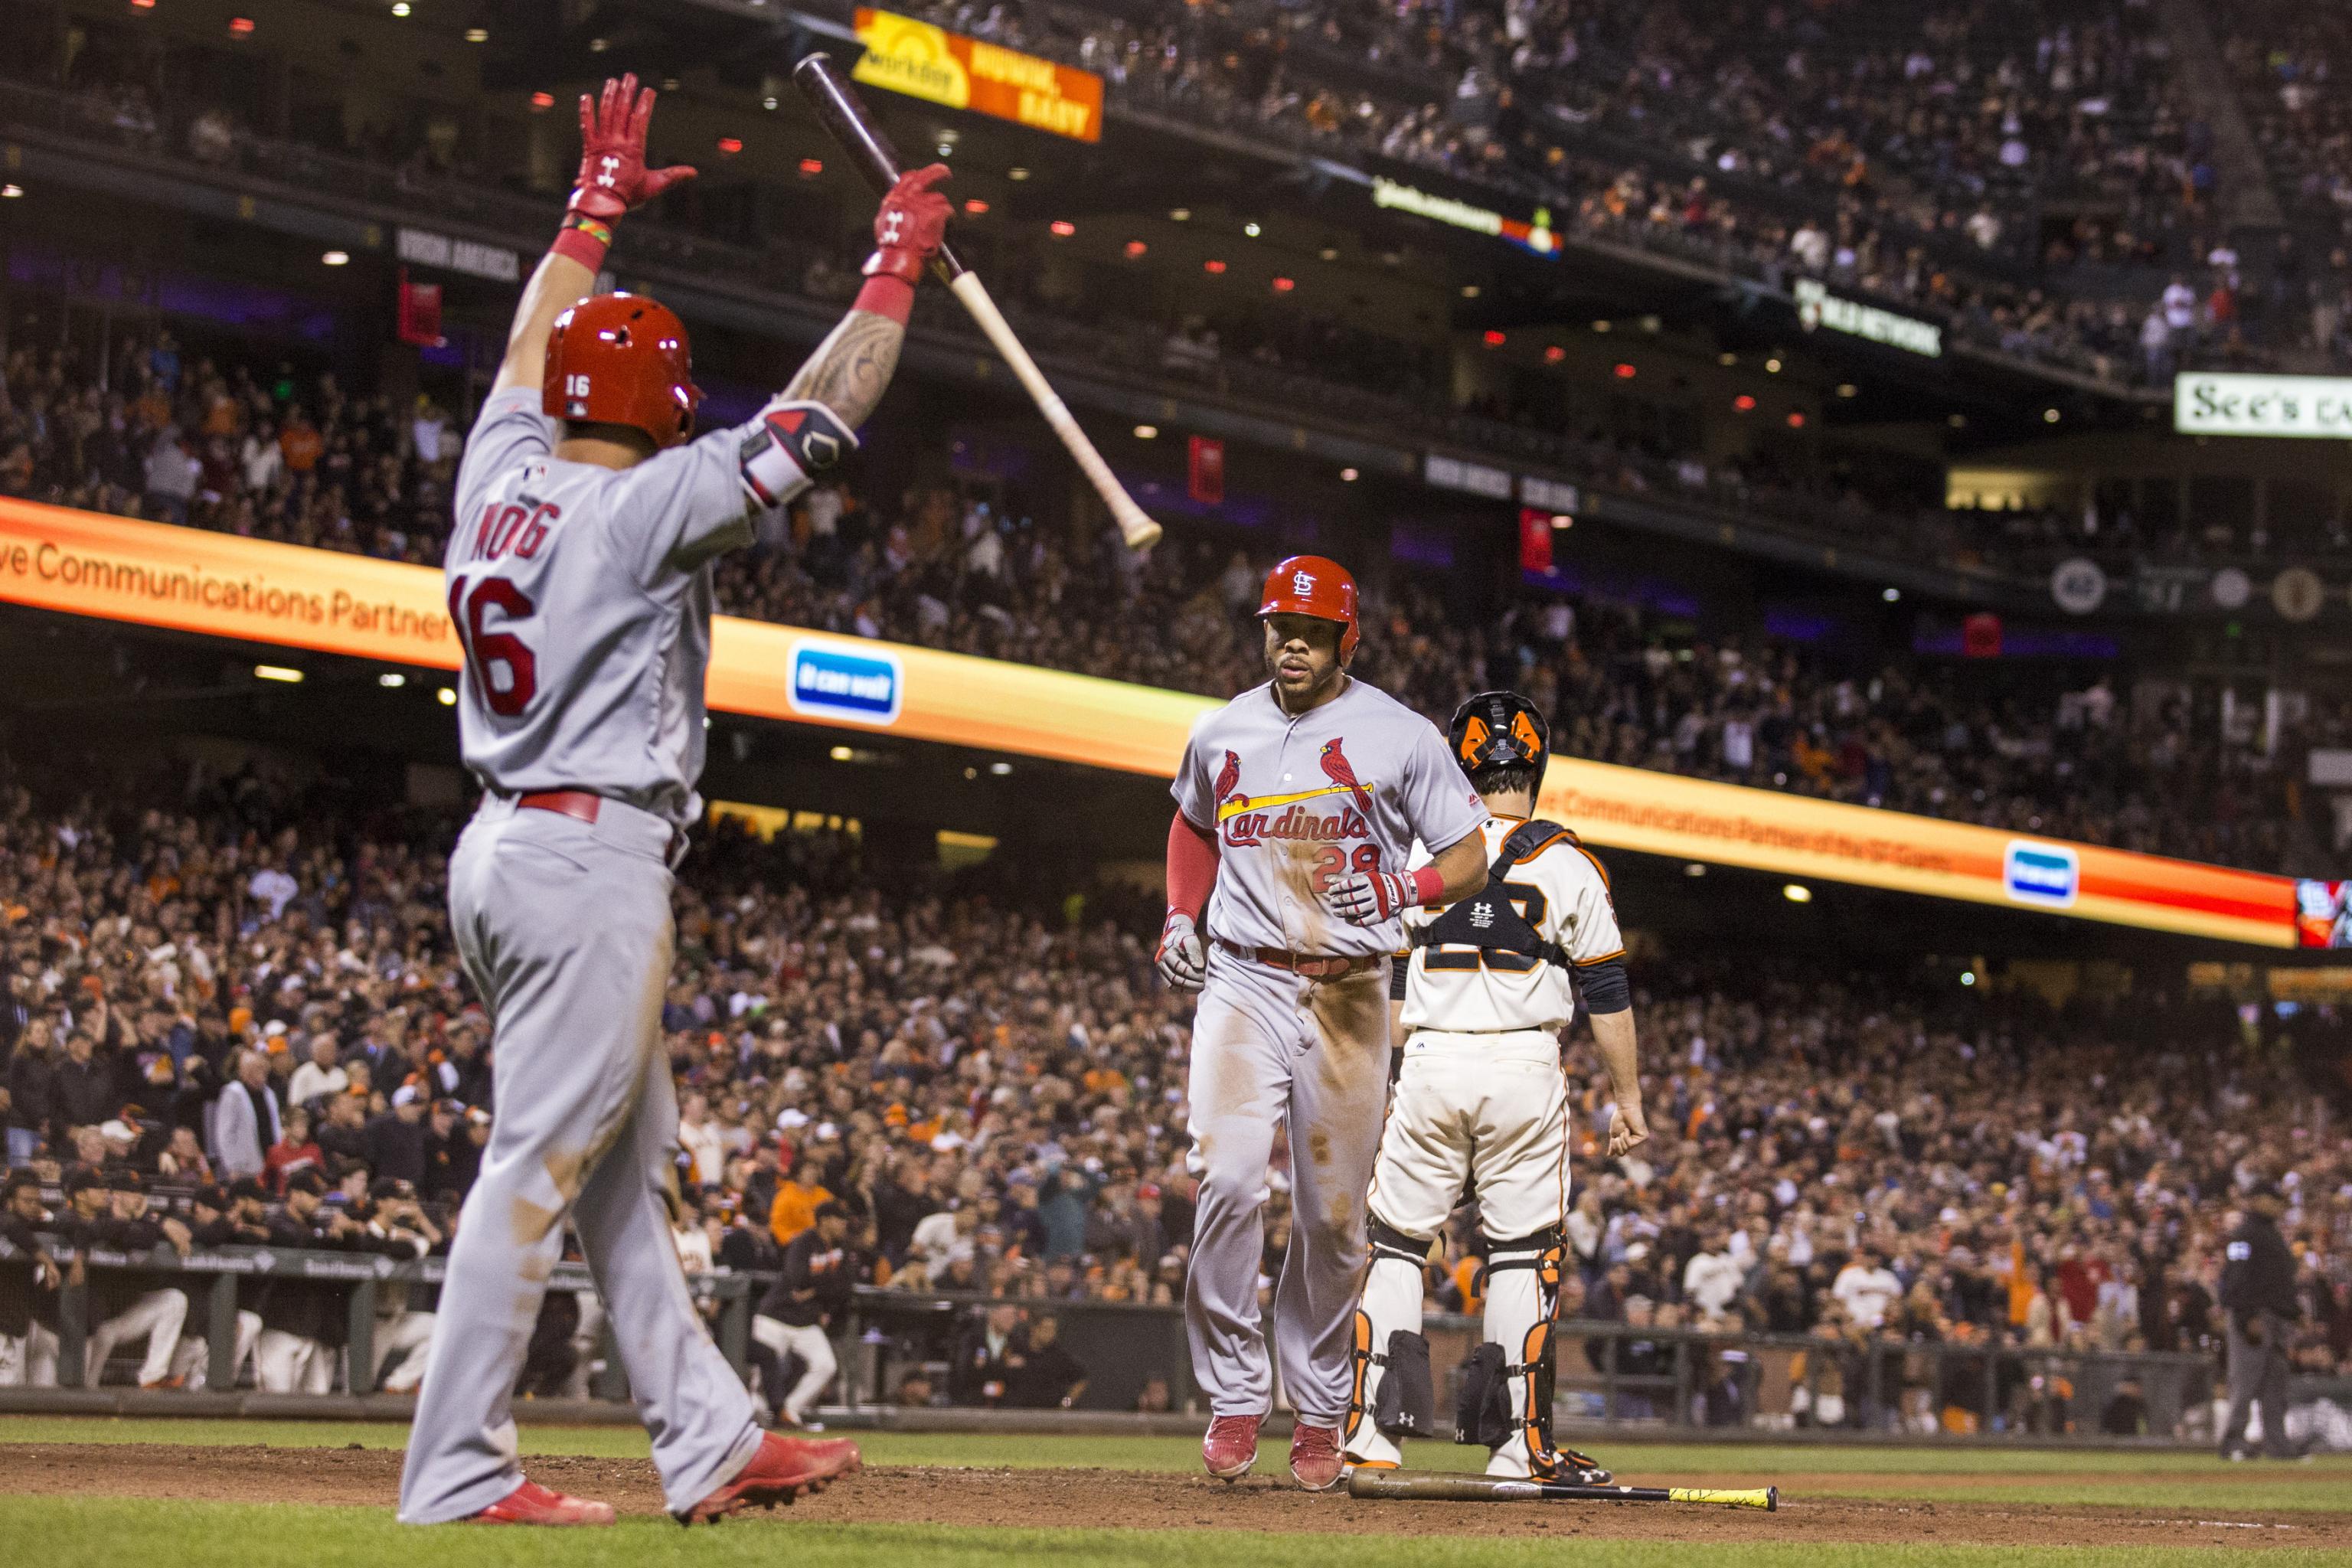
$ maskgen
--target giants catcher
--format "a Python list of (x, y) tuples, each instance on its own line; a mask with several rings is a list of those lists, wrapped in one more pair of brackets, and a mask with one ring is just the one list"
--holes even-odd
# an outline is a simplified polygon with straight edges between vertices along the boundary
[[(1201, 991), (1191, 1056), (1189, 1166), (1201, 1182), (1185, 1311), (1193, 1367), (1213, 1411), (1202, 1450), (1209, 1473), (1232, 1481), (1250, 1470), (1275, 1390), (1257, 1299), (1268, 1166), (1276, 1125), (1287, 1123), (1295, 1225), (1274, 1302), (1276, 1352), (1297, 1418), (1289, 1467), (1302, 1487), (1326, 1490), (1341, 1478), (1340, 1429), (1351, 1387), (1349, 1326), (1364, 1257), (1364, 1194), (1379, 1138), (1391, 1050), (1384, 982), (1406, 909), (1452, 900), (1485, 884), (1484, 806), (1454, 766), (1433, 724), (1345, 671), (1359, 642), (1355, 583), (1334, 561), (1302, 555), (1280, 563), (1266, 579), (1260, 615), (1269, 679), (1195, 723), (1172, 791), (1178, 805), (1168, 841), (1169, 912), (1157, 957), (1171, 985)], [(1431, 865), (1406, 868), (1415, 838), (1438, 849)]]
[(608, 1504), (564, 1497), (522, 1479), (509, 1401), (569, 1218), (576, 1229), (617, 1340), (671, 1511), (687, 1523), (785, 1501), (858, 1468), (856, 1447), (761, 1433), (751, 1395), (705, 1331), (687, 1289), (668, 1226), (678, 1110), (658, 1020), (672, 959), (671, 870), (698, 815), (715, 557), (752, 542), (754, 522), (849, 450), (895, 370), (916, 285), (941, 240), (949, 212), (939, 165), (907, 175), (883, 200), (857, 302), (778, 397), (748, 424), (688, 440), (698, 403), (682, 323), (650, 298), (592, 294), (616, 219), (693, 170), (646, 168), (646, 132), (655, 96), (629, 77), (582, 104), (584, 157), (563, 228), (527, 286), (496, 384), (463, 454), (446, 567), (450, 611), (466, 654), (458, 716), (463, 755), (486, 793), (450, 859), (449, 902), (454, 941), (495, 1022), (497, 1121), (457, 1233), (402, 1480), (402, 1521), (611, 1524)]
[(1447, 739), (1491, 816), (1477, 843), (1487, 868), (1482, 890), (1443, 910), (1409, 912), (1410, 960), (1398, 965), (1391, 989), (1403, 1056), (1368, 1200), (1373, 1258), (1353, 1327), (1354, 1383), (1344, 1447), (1349, 1464), (1395, 1468), (1400, 1436), (1428, 1434), (1435, 1425), (1428, 1343), (1422, 1336), (1423, 1264), (1467, 1183), (1475, 1185), (1488, 1250), (1483, 1342), (1472, 1355), (1459, 1393), (1455, 1440), (1491, 1447), (1487, 1475), (1606, 1485), (1612, 1478), (1589, 1458), (1551, 1444), (1552, 1326), (1562, 1265), (1569, 1185), (1569, 1096), (1559, 1054), (1580, 991), (1616, 1100), (1608, 1152), (1618, 1157), (1647, 1139), (1622, 943), (1604, 869), (1567, 828), (1531, 817), (1549, 757), (1548, 726), (1534, 706), (1512, 692), (1474, 695), (1453, 716)]

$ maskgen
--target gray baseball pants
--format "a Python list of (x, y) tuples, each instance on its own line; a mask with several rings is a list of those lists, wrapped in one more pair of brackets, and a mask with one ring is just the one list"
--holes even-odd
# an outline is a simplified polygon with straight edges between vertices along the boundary
[(677, 1106), (658, 1024), (673, 950), (668, 824), (651, 814), (605, 799), (594, 825), (490, 796), (466, 829), (451, 859), (449, 898), (456, 945), (495, 1023), (496, 1120), (478, 1178), (462, 1207), (403, 1478), (399, 1518), (416, 1524), (457, 1520), (499, 1501), (522, 1481), (509, 1400), (569, 1216), (606, 1308), (671, 1510), (684, 1510), (734, 1477), (760, 1444), (752, 1400), (695, 1311), (670, 1234), (666, 1193), (673, 1178)]
[(1387, 964), (1337, 980), (1307, 980), (1211, 944), (1207, 978), (1197, 1006), (1191, 1060), (1188, 1169), (1199, 1179), (1194, 1244), (1186, 1292), (1187, 1328), (1194, 1374), (1216, 1415), (1265, 1414), (1272, 1408), (1274, 1379), (1258, 1298), (1269, 1165), (1277, 1125), (1287, 1125), (1293, 1225), (1274, 1303), (1274, 1335), (1283, 1382), (1297, 1417), (1312, 1424), (1338, 1427), (1344, 1419), (1352, 1386), (1350, 1328), (1366, 1255), (1366, 1195), (1381, 1135), (1390, 1052)]

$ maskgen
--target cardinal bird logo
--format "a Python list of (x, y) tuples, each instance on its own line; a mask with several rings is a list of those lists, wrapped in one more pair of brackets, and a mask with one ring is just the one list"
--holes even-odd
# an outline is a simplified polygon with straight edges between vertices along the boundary
[(1223, 766), (1216, 779), (1213, 798), (1215, 804), (1222, 805), (1237, 787), (1241, 772), (1241, 763), (1238, 755), (1231, 749), (1224, 752)]
[(1359, 781), (1351, 765), (1342, 752), (1343, 738), (1335, 738), (1323, 745), (1319, 759), (1322, 771), (1335, 784), (1350, 791), (1360, 809), (1369, 814), (1371, 809), (1370, 793)]

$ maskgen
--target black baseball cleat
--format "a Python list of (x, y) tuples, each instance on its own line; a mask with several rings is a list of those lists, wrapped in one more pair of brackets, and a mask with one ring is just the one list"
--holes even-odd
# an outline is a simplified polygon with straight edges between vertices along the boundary
[(1553, 1451), (1547, 1465), (1533, 1468), (1539, 1477), (1585, 1486), (1608, 1486), (1614, 1483), (1613, 1473), (1585, 1454), (1571, 1448), (1561, 1447)]

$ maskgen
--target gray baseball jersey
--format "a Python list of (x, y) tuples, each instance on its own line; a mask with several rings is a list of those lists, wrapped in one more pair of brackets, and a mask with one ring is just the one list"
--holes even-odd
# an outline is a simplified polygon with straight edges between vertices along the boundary
[(574, 787), (627, 802), (686, 826), (700, 814), (696, 788), (705, 757), (705, 682), (714, 593), (709, 563), (723, 551), (751, 543), (760, 510), (786, 501), (808, 482), (760, 422), (711, 433), (623, 471), (554, 458), (555, 421), (543, 414), (535, 387), (497, 393), (486, 404), (459, 466), (455, 528), (444, 562), (450, 612), (467, 659), (458, 703), (463, 758), (487, 788), (502, 795)]
[(1444, 850), (1478, 829), (1489, 815), (1429, 721), (1363, 681), (1350, 679), (1338, 698), (1295, 718), (1283, 710), (1269, 683), (1251, 689), (1196, 721), (1171, 793), (1189, 822), (1220, 836), (1220, 864), (1202, 929), (1225, 942), (1316, 955), (1370, 955), (1392, 952), (1403, 944), (1400, 922), (1357, 927), (1328, 912), (1324, 901), (1333, 879), (1354, 871), (1404, 870), (1415, 838)]

